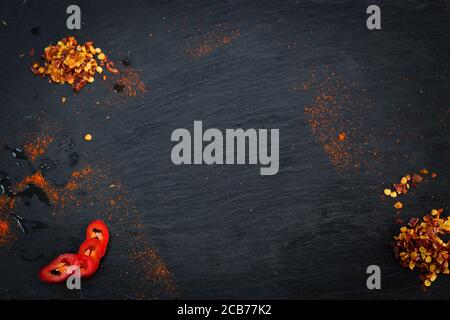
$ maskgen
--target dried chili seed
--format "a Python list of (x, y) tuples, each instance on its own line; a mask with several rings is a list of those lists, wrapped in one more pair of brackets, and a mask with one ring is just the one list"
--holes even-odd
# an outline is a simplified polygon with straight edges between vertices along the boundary
[(389, 189), (384, 189), (384, 193), (387, 197), (388, 196), (391, 194), (391, 190)]
[(395, 208), (398, 209), (402, 209), (403, 208), (403, 204), (400, 202), (396, 202), (394, 205)]

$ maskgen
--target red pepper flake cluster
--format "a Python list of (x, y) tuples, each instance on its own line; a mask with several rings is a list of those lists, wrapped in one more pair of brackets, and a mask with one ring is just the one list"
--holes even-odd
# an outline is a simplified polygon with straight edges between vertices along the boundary
[[(407, 194), (409, 189), (416, 186), (424, 181), (424, 177), (429, 174), (429, 170), (425, 168), (418, 171), (420, 173), (408, 174), (401, 178), (400, 182), (394, 184), (393, 187), (384, 189), (384, 195), (394, 198), (402, 194)], [(394, 204), (395, 209), (403, 209), (403, 204), (399, 201)], [(437, 177), (437, 174), (433, 172), (430, 177), (434, 178)]]
[(409, 223), (409, 228), (405, 226), (401, 227), (398, 236), (395, 236), (393, 246), (396, 257), (400, 259), (400, 265), (411, 270), (417, 269), (420, 273), (420, 278), (425, 287), (429, 287), (436, 279), (439, 274), (450, 274), (449, 265), (449, 259), (450, 241), (444, 242), (440, 236), (450, 234), (450, 216), (445, 218), (441, 218), (443, 208), (437, 210), (433, 209), (429, 215), (424, 216), (420, 224), (418, 218), (411, 219)]
[(94, 82), (94, 77), (96, 73), (102, 74), (104, 66), (110, 73), (116, 73), (120, 72), (114, 66), (113, 62), (108, 60), (108, 57), (104, 54), (100, 48), (94, 46), (92, 41), (80, 45), (74, 37), (69, 36), (57, 42), (57, 45), (51, 45), (45, 48), (43, 58), (45, 59), (43, 64), (37, 62), (32, 65), (31, 69), (34, 74), (44, 77), (49, 77), (50, 81), (55, 83), (71, 85), (74, 91), (78, 92), (88, 83)]

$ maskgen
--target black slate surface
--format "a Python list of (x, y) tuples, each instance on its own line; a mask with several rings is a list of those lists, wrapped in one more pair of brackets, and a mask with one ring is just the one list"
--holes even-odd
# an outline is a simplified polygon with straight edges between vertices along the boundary
[[(87, 222), (103, 214), (103, 207), (94, 203), (90, 210), (69, 208), (53, 214), (48, 206), (33, 198), (29, 207), (19, 202), (16, 212), (27, 218), (43, 222), (48, 226), (25, 235), (13, 226), (17, 240), (0, 248), (0, 298), (23, 298), (198, 298), (411, 299), (450, 298), (450, 278), (441, 276), (426, 294), (421, 289), (417, 274), (402, 269), (395, 260), (389, 243), (399, 228), (394, 223), (397, 216), (390, 200), (381, 198), (382, 190), (405, 174), (427, 167), (439, 173), (435, 182), (423, 184), (405, 199), (402, 219), (428, 212), (433, 207), (449, 208), (449, 86), (450, 13), (448, 3), (413, 1), (376, 2), (382, 6), (382, 30), (370, 32), (365, 25), (367, 1), (218, 1), (214, 2), (76, 1), (82, 10), (83, 29), (73, 33), (81, 42), (92, 39), (118, 63), (128, 57), (150, 91), (143, 97), (125, 98), (113, 92), (110, 83), (95, 82), (75, 96), (67, 86), (52, 85), (29, 72), (30, 56), (18, 57), (35, 47), (36, 53), (70, 33), (65, 26), (67, 1), (1, 1), (0, 18), (8, 23), (0, 28), (0, 141), (14, 147), (23, 145), (32, 136), (44, 131), (56, 137), (45, 156), (58, 163), (47, 173), (50, 180), (61, 184), (79, 164), (72, 167), (68, 156), (76, 152), (84, 163), (103, 163), (128, 191), (127, 198), (137, 210), (124, 219), (113, 218), (110, 225), (113, 235), (108, 253), (99, 272), (77, 292), (41, 283), (36, 275), (39, 268), (61, 252), (76, 250)], [(193, 120), (201, 120), (207, 128), (280, 128), (280, 172), (274, 176), (261, 176), (255, 166), (174, 166), (170, 159), (172, 130), (182, 127), (192, 130)], [(321, 80), (332, 73), (350, 85), (335, 92), (344, 107), (344, 120), (358, 133), (348, 136), (361, 157), (359, 168), (336, 169), (311, 129), (304, 108), (312, 103), (320, 88), (296, 90), (296, 85), (311, 80), (312, 73)], [(171, 292), (157, 281), (143, 280), (142, 266), (127, 259), (130, 250), (143, 244), (127, 240), (127, 231), (145, 234), (168, 268), (177, 288)], [(240, 30), (237, 38), (201, 57), (190, 57), (185, 47), (223, 26)], [(2, 152), (0, 167), (18, 181), (32, 169), (18, 167), (7, 150)], [(373, 263), (382, 269), (382, 291), (366, 290), (366, 268)], [(95, 139), (87, 144), (82, 138), (89, 131)], [(78, 194), (81, 199), (99, 190)], [(130, 222), (138, 220), (143, 224), (138, 229)], [(61, 105), (61, 96), (69, 98)]]

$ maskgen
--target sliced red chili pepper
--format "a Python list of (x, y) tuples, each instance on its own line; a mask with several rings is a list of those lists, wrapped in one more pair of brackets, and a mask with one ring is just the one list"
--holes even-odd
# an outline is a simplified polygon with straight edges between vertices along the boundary
[(41, 269), (39, 273), (39, 276), (42, 281), (49, 283), (57, 283), (65, 281), (69, 276), (76, 271), (70, 266), (75, 266), (80, 267), (80, 260), (76, 254), (62, 254), (56, 258), (49, 264)]
[(96, 271), (99, 265), (98, 261), (95, 260), (89, 256), (81, 254), (77, 254), (80, 261), (80, 271), (81, 277), (86, 278), (91, 277)]
[(101, 241), (96, 238), (92, 238), (85, 240), (81, 245), (79, 250), (79, 254), (87, 256), (91, 258), (98, 264), (102, 256), (101, 257), (102, 248)]
[(99, 240), (102, 246), (101, 257), (105, 255), (109, 240), (109, 231), (107, 225), (101, 220), (96, 220), (94, 221), (93, 221), (88, 225), (86, 235), (86, 239), (88, 239), (95, 238)]

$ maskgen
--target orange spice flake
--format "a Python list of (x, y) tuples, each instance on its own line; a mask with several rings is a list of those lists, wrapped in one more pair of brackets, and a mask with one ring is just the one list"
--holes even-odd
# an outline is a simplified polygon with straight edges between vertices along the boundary
[(53, 142), (54, 139), (55, 138), (47, 135), (43, 135), (39, 137), (34, 142), (30, 142), (24, 145), (24, 150), (31, 161), (33, 161), (38, 157), (44, 154), (47, 150), (49, 145)]

